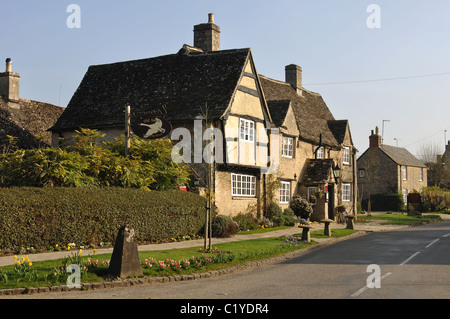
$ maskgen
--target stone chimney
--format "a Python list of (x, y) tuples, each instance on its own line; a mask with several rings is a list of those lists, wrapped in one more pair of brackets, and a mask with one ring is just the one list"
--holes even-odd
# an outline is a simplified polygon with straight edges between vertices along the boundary
[(375, 134), (373, 130), (371, 131), (371, 135), (369, 138), (369, 147), (372, 148), (376, 148), (381, 146), (381, 137), (379, 134), (379, 129), (380, 128), (376, 127)]
[(203, 50), (204, 51), (220, 51), (220, 28), (215, 23), (214, 18), (214, 14), (210, 13), (208, 16), (208, 23), (202, 24), (194, 26), (194, 46)]
[(19, 81), (20, 77), (18, 73), (12, 72), (12, 61), (9, 57), (6, 60), (6, 68), (4, 73), (0, 73), (0, 95), (8, 102), (19, 102)]
[(285, 81), (291, 85), (297, 93), (298, 95), (302, 96), (302, 69), (299, 65), (292, 64), (285, 67)]

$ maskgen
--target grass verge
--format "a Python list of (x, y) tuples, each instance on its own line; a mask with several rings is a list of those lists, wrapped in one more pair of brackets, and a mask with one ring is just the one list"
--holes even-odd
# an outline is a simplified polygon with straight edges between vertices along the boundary
[(383, 214), (373, 214), (370, 216), (366, 216), (363, 218), (367, 221), (382, 220), (384, 221), (379, 223), (382, 225), (408, 225), (413, 226), (431, 223), (432, 222), (442, 221), (442, 219), (439, 215), (435, 214), (423, 214), (422, 217), (409, 216), (405, 213), (387, 213)]
[[(198, 248), (177, 249), (162, 251), (149, 251), (139, 252), (144, 277), (159, 277), (200, 273), (242, 265), (251, 262), (275, 257), (316, 244), (303, 242), (297, 237), (280, 237), (276, 238), (255, 239), (214, 245), (213, 250), (208, 253)], [(59, 285), (65, 285), (70, 274), (65, 272), (66, 266), (74, 263), (80, 265), (81, 271), (81, 283), (103, 282), (108, 280), (107, 273), (111, 254), (103, 254), (87, 256), (82, 256), (78, 253), (73, 253), (66, 258), (54, 260), (34, 262), (26, 259), (20, 266), (16, 264), (0, 268), (0, 289), (44, 287)], [(18, 261), (23, 257), (19, 256)], [(28, 266), (31, 261), (32, 266)]]

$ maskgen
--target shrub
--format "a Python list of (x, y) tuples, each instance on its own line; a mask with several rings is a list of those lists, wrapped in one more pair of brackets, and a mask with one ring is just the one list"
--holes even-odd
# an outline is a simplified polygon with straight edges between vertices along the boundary
[(437, 187), (427, 187), (423, 189), (422, 193), (423, 207), (425, 211), (432, 211), (437, 212), (444, 211), (449, 208), (450, 204), (450, 190), (444, 189)]
[(255, 217), (253, 213), (249, 212), (247, 213), (240, 213), (232, 218), (238, 224), (240, 229), (250, 230), (257, 229), (259, 225), (259, 223), (257, 217)]
[(305, 220), (309, 220), (313, 212), (313, 208), (311, 203), (307, 201), (307, 199), (298, 195), (294, 195), (290, 203), (290, 207), (293, 211), (296, 216), (300, 218)]
[(214, 218), (214, 219), (212, 223), (212, 233), (213, 237), (220, 238), (225, 238), (230, 237), (238, 232), (238, 224), (231, 219), (233, 218), (223, 215), (219, 215)]
[(185, 163), (178, 164), (174, 163), (171, 157), (172, 141), (165, 139), (147, 141), (139, 138), (133, 138), (129, 156), (124, 157), (124, 141), (118, 140), (100, 146), (94, 142), (104, 136), (96, 131), (84, 129), (77, 132), (74, 137), (76, 143), (67, 149), (55, 148), (50, 148), (8, 151), (0, 154), (0, 187), (24, 186), (35, 187), (49, 186), (66, 187), (118, 187), (145, 188), (157, 190), (163, 190), (172, 189), (187, 183), (190, 172), (188, 167)]
[(202, 231), (204, 226), (206, 199), (192, 193), (174, 190), (166, 191), (148, 191), (140, 189), (112, 188), (38, 188), (0, 188), (0, 249), (14, 249), (21, 247), (47, 248), (74, 242), (81, 245), (98, 244), (102, 242), (114, 243), (119, 228), (126, 223), (130, 224), (135, 230), (137, 242), (156, 242), (191, 234), (197, 234)]
[(297, 219), (295, 215), (293, 210), (291, 208), (287, 208), (283, 210), (285, 211), (281, 211), (281, 209), (275, 213), (272, 217), (271, 221), (275, 227), (278, 226), (292, 226), (296, 223)]
[(280, 215), (282, 213), (282, 209), (279, 205), (274, 202), (271, 202), (268, 207), (268, 211), (267, 216), (269, 219), (270, 220), (272, 220), (273, 216), (278, 215)]

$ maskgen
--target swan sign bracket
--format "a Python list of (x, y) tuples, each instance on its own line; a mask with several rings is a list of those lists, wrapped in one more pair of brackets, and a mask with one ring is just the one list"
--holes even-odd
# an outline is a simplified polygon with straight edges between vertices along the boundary
[(172, 131), (172, 126), (170, 122), (161, 117), (150, 117), (146, 118), (142, 118), (135, 121), (131, 124), (131, 128), (134, 134), (144, 139), (155, 139), (162, 138), (168, 135)]

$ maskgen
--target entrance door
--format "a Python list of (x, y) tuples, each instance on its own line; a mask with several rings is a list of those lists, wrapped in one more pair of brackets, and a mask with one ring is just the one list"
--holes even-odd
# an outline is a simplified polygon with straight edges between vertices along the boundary
[(328, 218), (334, 220), (335, 216), (335, 197), (334, 184), (328, 184)]

